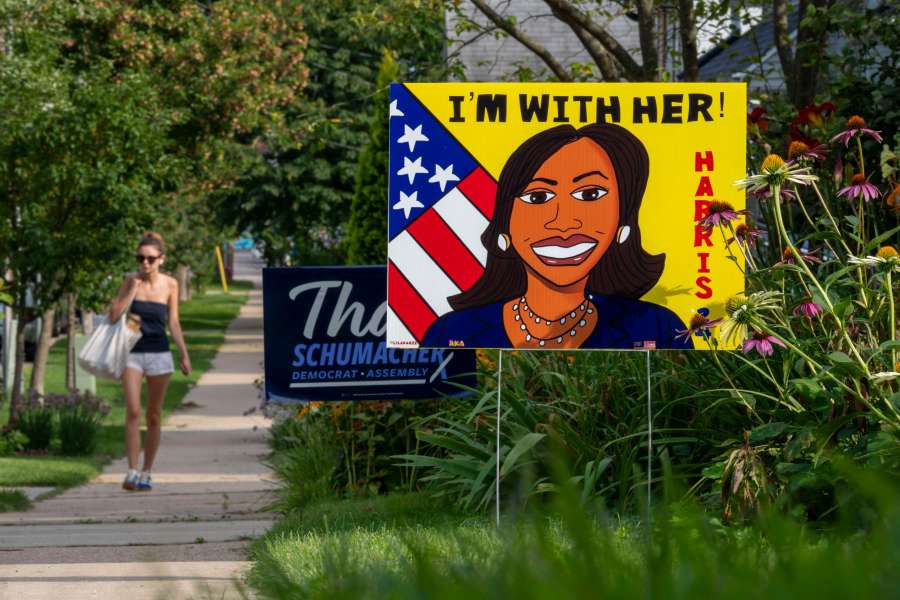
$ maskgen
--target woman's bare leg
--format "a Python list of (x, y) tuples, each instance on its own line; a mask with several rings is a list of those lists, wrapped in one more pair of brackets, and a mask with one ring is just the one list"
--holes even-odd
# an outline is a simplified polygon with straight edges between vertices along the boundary
[(146, 413), (146, 423), (147, 431), (144, 442), (144, 463), (143, 470), (150, 472), (160, 443), (161, 431), (161, 413), (166, 391), (171, 374), (147, 377), (148, 399)]
[(130, 469), (137, 469), (140, 449), (141, 385), (143, 374), (139, 369), (126, 368), (122, 376), (122, 381), (126, 407), (125, 426), (125, 438), (126, 452)]

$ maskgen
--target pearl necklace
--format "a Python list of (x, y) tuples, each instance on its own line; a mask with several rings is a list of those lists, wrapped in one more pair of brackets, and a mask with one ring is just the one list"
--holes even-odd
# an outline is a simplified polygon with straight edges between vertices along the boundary
[[(517, 304), (513, 304), (512, 309), (515, 313), (515, 321), (519, 323), (520, 330), (524, 332), (526, 342), (537, 341), (539, 347), (543, 347), (549, 341), (555, 339), (558, 345), (568, 336), (575, 336), (579, 327), (585, 327), (587, 323), (585, 315), (593, 314), (594, 310), (590, 305), (590, 295), (588, 301), (580, 304), (577, 309), (567, 313), (557, 321), (563, 326), (567, 320), (575, 323), (571, 328), (559, 335), (542, 338), (532, 333), (525, 324), (528, 319), (534, 318), (537, 325), (544, 321), (547, 325), (554, 324), (556, 320), (548, 319), (538, 315), (528, 308), (526, 299), (523, 295)], [(528, 315), (527, 319), (523, 314), (523, 310)]]

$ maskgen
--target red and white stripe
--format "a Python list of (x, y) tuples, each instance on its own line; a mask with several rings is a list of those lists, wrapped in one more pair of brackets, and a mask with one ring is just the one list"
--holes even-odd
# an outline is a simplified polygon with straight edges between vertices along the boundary
[(388, 244), (388, 292), (387, 341), (389, 346), (405, 347), (416, 346), (434, 320), (451, 310), (447, 298), (470, 288), (480, 277), (486, 264), (487, 252), (480, 239), (492, 215), (495, 201), (496, 183), (480, 166), (411, 223)]

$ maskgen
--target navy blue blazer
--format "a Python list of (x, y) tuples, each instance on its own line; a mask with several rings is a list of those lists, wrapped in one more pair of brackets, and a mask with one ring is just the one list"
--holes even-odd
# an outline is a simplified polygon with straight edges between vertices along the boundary
[[(676, 339), (677, 331), (687, 329), (682, 321), (670, 310), (662, 306), (643, 301), (610, 296), (592, 295), (592, 301), (597, 309), (598, 322), (593, 331), (580, 348), (589, 349), (625, 349), (644, 348), (646, 342), (654, 342), (657, 349), (693, 349), (692, 339)], [(502, 310), (505, 300), (492, 304), (455, 311), (443, 315), (430, 326), (420, 344), (424, 347), (513, 348), (513, 344), (509, 339), (503, 326)], [(553, 344), (548, 342), (544, 349), (553, 349)]]

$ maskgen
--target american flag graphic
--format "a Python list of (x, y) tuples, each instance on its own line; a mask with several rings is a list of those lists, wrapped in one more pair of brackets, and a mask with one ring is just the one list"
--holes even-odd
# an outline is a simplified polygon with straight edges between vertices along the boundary
[(493, 212), (497, 183), (456, 140), (447, 130), (402, 84), (392, 84), (390, 98), (389, 214), (387, 342), (389, 346), (416, 347), (433, 321), (451, 310), (448, 298), (470, 288), (482, 274), (488, 254), (480, 239)]

